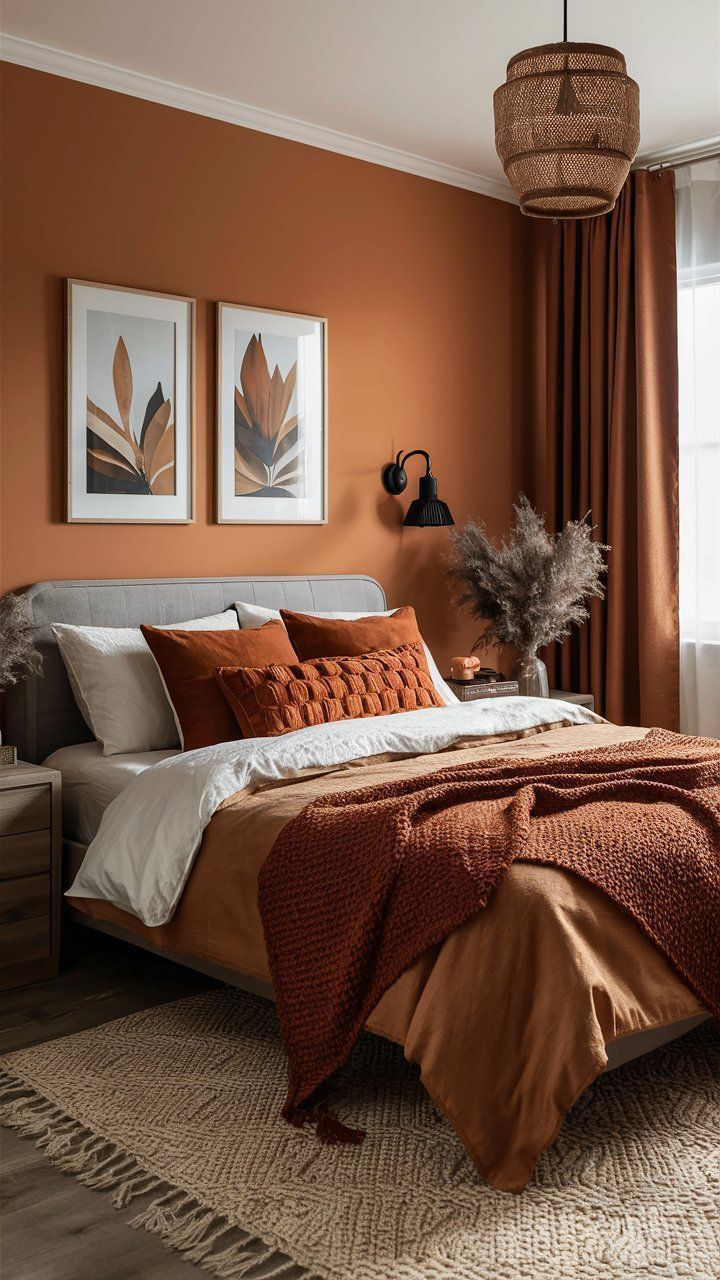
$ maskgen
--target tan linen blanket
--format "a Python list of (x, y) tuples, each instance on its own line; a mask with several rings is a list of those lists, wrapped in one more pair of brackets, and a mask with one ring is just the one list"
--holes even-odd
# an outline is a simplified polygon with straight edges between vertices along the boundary
[(361, 1133), (342, 1129), (326, 1111), (300, 1107), (347, 1060), (365, 1022), (382, 995), (419, 955), (480, 911), (515, 859), (550, 863), (582, 876), (607, 894), (634, 918), (717, 1017), (720, 1007), (720, 743), (654, 729), (641, 741), (567, 753), (541, 761), (496, 760), (453, 763), (440, 772), (319, 798), (283, 828), (260, 872), (258, 899), (290, 1076), (284, 1117), (301, 1125), (309, 1115), (325, 1140), (360, 1141)]
[[(366, 1023), (369, 1029), (404, 1046), (406, 1057), (420, 1066), (422, 1080), (439, 1108), (453, 1124), (480, 1172), (499, 1189), (520, 1190), (528, 1181), (540, 1152), (553, 1140), (568, 1109), (607, 1064), (606, 1043), (702, 1014), (705, 1008), (631, 919), (605, 896), (577, 877), (554, 868), (517, 862), (490, 898), (487, 908), (422, 955), (384, 995)], [(374, 758), (235, 797), (213, 816), (175, 916), (168, 924), (152, 929), (122, 910), (102, 900), (73, 900), (76, 909), (134, 932), (145, 943), (266, 980), (269, 970), (257, 904), (257, 876), (281, 828), (318, 796), (447, 768), (449, 753), (413, 758)], [(555, 729), (516, 742), (467, 744), (449, 756), (458, 762), (512, 755), (522, 759), (542, 759), (557, 752), (643, 738), (645, 731), (602, 724)]]

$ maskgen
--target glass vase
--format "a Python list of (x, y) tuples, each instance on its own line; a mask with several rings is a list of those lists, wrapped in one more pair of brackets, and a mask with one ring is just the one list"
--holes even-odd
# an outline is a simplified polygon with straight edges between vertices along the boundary
[(547, 669), (545, 664), (536, 654), (528, 653), (521, 656), (513, 668), (513, 678), (518, 681), (520, 695), (549, 698), (549, 685)]

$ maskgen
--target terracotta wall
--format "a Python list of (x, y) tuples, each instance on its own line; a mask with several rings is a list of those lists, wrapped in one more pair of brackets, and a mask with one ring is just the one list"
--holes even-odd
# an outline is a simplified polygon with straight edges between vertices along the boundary
[[(400, 447), (430, 449), (441, 490), (457, 521), (478, 515), (502, 531), (520, 483), (525, 418), (525, 286), (528, 230), (516, 207), (458, 189), (52, 76), (2, 64), (2, 591), (49, 578), (368, 571), (384, 584), (390, 603), (413, 602), (440, 661), (467, 646), (475, 628), (452, 610), (442, 575), (447, 531), (400, 528), (406, 503), (386, 496), (380, 485), (380, 468)], [(63, 282), (67, 276), (188, 295), (197, 298), (196, 523), (192, 526), (69, 526), (62, 523), (63, 359)], [(215, 299), (324, 315), (329, 319), (330, 518), (327, 527), (213, 526), (214, 310)]]

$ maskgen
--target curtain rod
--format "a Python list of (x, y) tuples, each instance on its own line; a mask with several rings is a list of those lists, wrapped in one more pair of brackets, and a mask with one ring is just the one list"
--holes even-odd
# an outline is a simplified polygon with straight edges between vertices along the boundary
[(702, 163), (711, 160), (720, 159), (720, 150), (703, 153), (688, 158), (675, 161), (670, 160), (658, 161), (643, 166), (649, 171), (683, 167), (690, 165)]

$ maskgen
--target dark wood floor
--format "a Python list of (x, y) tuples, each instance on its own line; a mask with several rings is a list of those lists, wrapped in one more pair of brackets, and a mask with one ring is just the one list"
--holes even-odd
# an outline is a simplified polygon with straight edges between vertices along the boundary
[[(0, 1263), (3, 1280), (167, 1280), (196, 1280), (205, 1273), (168, 1250), (154, 1237), (126, 1225), (137, 1210), (133, 1205), (123, 1212), (113, 1209), (106, 1195), (81, 1186), (72, 1176), (54, 1169), (32, 1141), (0, 1127), (0, 1161), (2, 1173)], [(73, 955), (66, 957), (59, 979), (0, 995), (0, 1049), (2, 1053), (86, 1029), (142, 1008), (183, 997), (215, 985), (211, 979), (126, 945), (81, 928)]]

